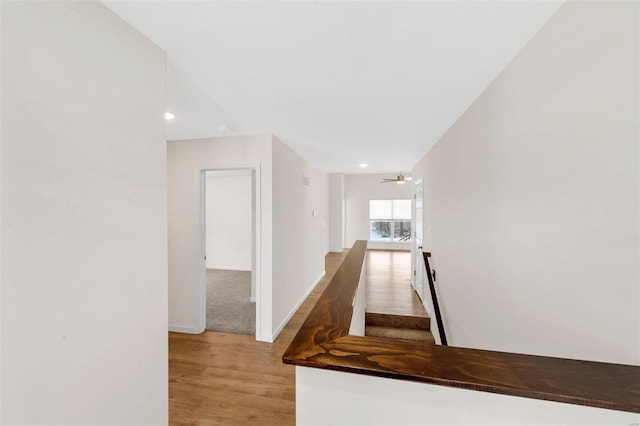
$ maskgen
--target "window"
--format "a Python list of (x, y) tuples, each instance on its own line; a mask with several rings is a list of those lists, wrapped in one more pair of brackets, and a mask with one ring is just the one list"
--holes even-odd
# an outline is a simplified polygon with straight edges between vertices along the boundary
[(369, 214), (370, 220), (370, 241), (384, 241), (407, 242), (411, 240), (411, 199), (403, 200), (370, 200), (370, 210)]

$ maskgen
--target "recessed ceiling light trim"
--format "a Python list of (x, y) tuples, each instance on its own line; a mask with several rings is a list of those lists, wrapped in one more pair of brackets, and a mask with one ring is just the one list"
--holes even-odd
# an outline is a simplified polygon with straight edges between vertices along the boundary
[(165, 112), (165, 119), (167, 120), (171, 120), (175, 119), (175, 114), (174, 114), (170, 112)]

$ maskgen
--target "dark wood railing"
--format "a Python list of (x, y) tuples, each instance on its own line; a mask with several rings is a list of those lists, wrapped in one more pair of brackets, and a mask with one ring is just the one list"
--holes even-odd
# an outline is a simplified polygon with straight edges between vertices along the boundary
[(428, 258), (432, 255), (428, 252), (423, 252), (424, 263), (426, 270), (426, 274), (428, 278), (429, 287), (435, 315), (440, 338), (441, 345), (446, 346), (448, 345), (445, 331), (441, 313), (436, 292), (435, 288), (434, 279), (429, 263)]
[(433, 384), (451, 387), (589, 406), (631, 412), (640, 413), (640, 366), (635, 366), (462, 348), (396, 340), (348, 335), (361, 272), (366, 253), (366, 241), (357, 241), (319, 299), (283, 356), (283, 362), (288, 364)]

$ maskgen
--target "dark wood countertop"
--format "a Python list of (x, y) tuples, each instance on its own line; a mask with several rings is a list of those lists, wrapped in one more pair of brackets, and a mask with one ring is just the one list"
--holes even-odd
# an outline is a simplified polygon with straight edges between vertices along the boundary
[(635, 366), (462, 348), (348, 335), (354, 303), (366, 250), (366, 241), (357, 241), (314, 307), (283, 356), (283, 362), (288, 364), (427, 383), (459, 388), (640, 413), (640, 366)]

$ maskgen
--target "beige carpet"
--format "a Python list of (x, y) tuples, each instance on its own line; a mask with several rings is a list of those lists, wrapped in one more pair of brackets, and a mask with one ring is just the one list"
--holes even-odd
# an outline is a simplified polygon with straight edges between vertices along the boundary
[(250, 302), (251, 288), (251, 272), (224, 270), (208, 269), (206, 277), (207, 284), (206, 329), (210, 330), (255, 335), (255, 303)]

